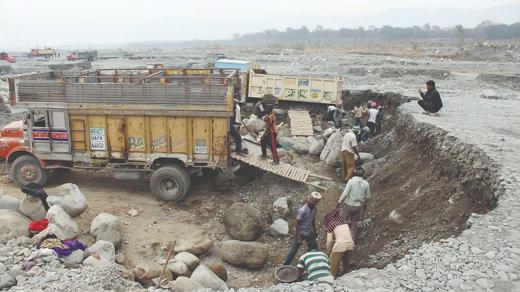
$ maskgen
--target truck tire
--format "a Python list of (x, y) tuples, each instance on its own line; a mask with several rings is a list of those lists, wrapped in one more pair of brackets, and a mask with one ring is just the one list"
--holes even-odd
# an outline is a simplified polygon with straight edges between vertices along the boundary
[(42, 168), (38, 160), (34, 157), (30, 155), (22, 155), (14, 160), (10, 167), (10, 174), (15, 183), (20, 187), (24, 186), (30, 183), (35, 183), (43, 187), (46, 183), (48, 178), (48, 172), (46, 169)]
[(178, 202), (184, 198), (190, 188), (191, 182), (191, 178), (184, 168), (176, 165), (171, 165), (167, 166), (164, 166), (158, 169), (151, 175), (150, 186), (153, 194), (159, 197), (161, 200), (168, 201)]

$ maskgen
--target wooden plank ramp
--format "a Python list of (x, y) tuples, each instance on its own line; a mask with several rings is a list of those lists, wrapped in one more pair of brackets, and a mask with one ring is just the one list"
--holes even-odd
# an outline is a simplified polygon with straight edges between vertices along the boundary
[(231, 156), (232, 158), (252, 166), (260, 169), (274, 174), (280, 176), (287, 178), (291, 180), (304, 183), (315, 187), (322, 190), (328, 190), (324, 187), (315, 182), (309, 182), (307, 181), (309, 177), (316, 177), (320, 179), (333, 180), (329, 178), (312, 174), (309, 170), (298, 168), (286, 163), (281, 162), (278, 164), (273, 163), (272, 159), (262, 159), (261, 156), (251, 153), (243, 155), (232, 153)]
[(288, 113), (291, 129), (291, 136), (313, 136), (313, 129), (312, 120), (310, 116), (309, 112), (300, 110), (289, 110)]

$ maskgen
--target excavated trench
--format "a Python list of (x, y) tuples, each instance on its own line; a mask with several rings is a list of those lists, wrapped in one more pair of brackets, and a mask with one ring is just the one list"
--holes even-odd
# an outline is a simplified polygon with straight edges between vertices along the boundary
[[(409, 101), (401, 95), (389, 93), (381, 94), (369, 91), (355, 92), (345, 91), (343, 96), (345, 108), (351, 108), (355, 103), (373, 100), (386, 107), (386, 118), (383, 133), (361, 146), (362, 152), (374, 153), (378, 163), (373, 164), (374, 172), (368, 179), (371, 189), (371, 198), (364, 218), (371, 218), (371, 225), (361, 229), (356, 248), (352, 255), (351, 268), (374, 267), (380, 268), (402, 257), (411, 249), (418, 247), (424, 242), (436, 241), (440, 239), (459, 234), (465, 229), (469, 227), (466, 222), (471, 213), (485, 213), (495, 207), (498, 195), (502, 192), (497, 181), (497, 168), (488, 156), (478, 148), (450, 135), (445, 131), (432, 125), (418, 122), (410, 115), (402, 112), (398, 107), (401, 103)], [(323, 212), (334, 205), (338, 195), (329, 194), (328, 198), (321, 207)]]

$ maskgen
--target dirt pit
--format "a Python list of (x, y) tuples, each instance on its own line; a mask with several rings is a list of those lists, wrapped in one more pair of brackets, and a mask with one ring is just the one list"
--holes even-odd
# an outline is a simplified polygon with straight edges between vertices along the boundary
[[(362, 151), (374, 153), (377, 158), (385, 157), (386, 161), (369, 179), (372, 196), (364, 218), (371, 218), (371, 224), (362, 230), (348, 270), (364, 267), (381, 267), (405, 255), (408, 250), (420, 246), (423, 242), (436, 240), (459, 234), (466, 226), (466, 221), (471, 212), (484, 213), (494, 207), (494, 200), (482, 200), (490, 190), (485, 188), (493, 178), (486, 178), (479, 189), (467, 178), (473, 174), (467, 171), (457, 171), (461, 162), (450, 161), (448, 156), (437, 155), (431, 148), (435, 142), (421, 143), (420, 137), (426, 133), (407, 133), (406, 125), (399, 126), (398, 106), (403, 100), (402, 96), (391, 94), (377, 94), (369, 91), (357, 92), (345, 91), (344, 104), (348, 109), (355, 103), (374, 99), (387, 108), (383, 134), (360, 146)], [(89, 244), (94, 240), (88, 233), (89, 224), (95, 216), (103, 211), (121, 217), (124, 242), (120, 251), (125, 255), (124, 265), (130, 268), (142, 261), (156, 261), (166, 257), (167, 247), (172, 241), (191, 232), (206, 231), (214, 241), (215, 248), (228, 238), (222, 220), (223, 212), (234, 202), (244, 202), (261, 211), (266, 227), (272, 223), (272, 203), (281, 196), (289, 196), (291, 213), (288, 220), (292, 228), (295, 211), (302, 203), (311, 190), (305, 185), (247, 168), (238, 175), (228, 172), (219, 173), (216, 177), (195, 176), (188, 196), (179, 204), (161, 202), (152, 196), (146, 179), (133, 181), (119, 181), (100, 173), (73, 172), (68, 174), (55, 174), (51, 179), (48, 187), (70, 182), (77, 184), (87, 197), (88, 209), (76, 219), (82, 231), (81, 240)], [(228, 285), (233, 288), (270, 286), (275, 283), (273, 272), (284, 260), (291, 243), (291, 237), (279, 238), (266, 232), (257, 240), (269, 246), (270, 255), (267, 264), (259, 270), (249, 270), (226, 265), (229, 276)], [(323, 192), (324, 199), (318, 207), (318, 227), (320, 246), (325, 247), (325, 229), (321, 221), (326, 210), (335, 206), (344, 186), (340, 181), (335, 168), (323, 166), (317, 157), (293, 153), (295, 166), (309, 169), (313, 172), (333, 178), (333, 182), (324, 182), (329, 191)], [(7, 194), (19, 197), (24, 196), (4, 172), (0, 184)], [(215, 255), (214, 248), (201, 257), (203, 263), (222, 261)], [(126, 213), (131, 209), (137, 209), (138, 215), (133, 217)], [(398, 216), (391, 220), (389, 216), (392, 211)], [(447, 171), (443, 165), (452, 167), (453, 171)], [(299, 255), (306, 250), (302, 245)]]

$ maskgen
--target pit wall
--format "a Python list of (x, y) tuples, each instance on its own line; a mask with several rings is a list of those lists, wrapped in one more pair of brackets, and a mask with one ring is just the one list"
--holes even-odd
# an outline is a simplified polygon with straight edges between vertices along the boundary
[[(418, 248), (412, 250), (403, 258), (381, 269), (372, 268), (355, 270), (337, 279), (334, 286), (337, 291), (375, 291), (379, 289), (391, 289), (382, 291), (417, 291), (426, 287), (442, 291), (451, 289), (456, 286), (464, 285), (464, 281), (459, 279), (452, 272), (448, 273), (452, 268), (450, 260), (460, 261), (465, 270), (473, 270), (479, 265), (471, 262), (472, 258), (479, 260), (483, 258), (482, 254), (472, 254), (474, 249), (456, 238), (451, 237), (437, 242), (425, 243)], [(459, 187), (472, 197), (475, 205), (481, 207), (476, 211), (484, 213), (496, 207), (498, 198), (505, 192), (500, 183), (498, 166), (485, 152), (474, 145), (465, 143), (457, 137), (451, 136), (448, 132), (433, 125), (417, 121), (412, 115), (404, 113), (398, 108), (398, 117), (396, 123), (396, 139), (409, 139), (430, 158), (430, 164), (424, 167), (434, 167), (444, 175), (461, 178)], [(271, 287), (259, 288), (239, 288), (238, 292), (247, 292), (270, 291), (274, 292), (291, 291), (323, 291), (314, 283), (306, 281), (288, 284), (278, 284)], [(426, 268), (437, 269), (431, 274)]]
[(446, 131), (430, 124), (419, 122), (409, 114), (404, 114), (400, 109), (396, 125), (396, 131), (398, 139), (403, 138), (410, 140), (431, 159), (430, 164), (425, 166), (434, 168), (443, 175), (455, 178), (460, 178), (460, 187), (464, 192), (472, 197), (475, 205), (480, 213), (495, 208), (498, 197), (504, 192), (498, 179), (499, 175), (499, 168), (484, 151), (474, 145), (466, 143), (456, 137), (452, 136)]

